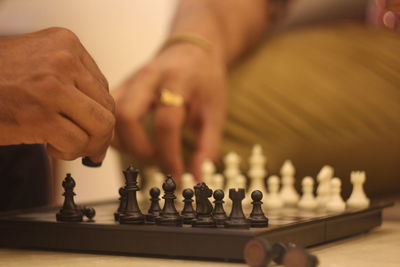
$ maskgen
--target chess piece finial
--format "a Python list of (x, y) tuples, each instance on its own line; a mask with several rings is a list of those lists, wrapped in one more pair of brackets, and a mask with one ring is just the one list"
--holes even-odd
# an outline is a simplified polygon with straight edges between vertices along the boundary
[(155, 223), (156, 218), (159, 217), (161, 210), (159, 203), (160, 197), (159, 199), (160, 193), (160, 189), (156, 187), (152, 187), (149, 192), (150, 196), (150, 201), (151, 203), (149, 208), (148, 213), (146, 216), (146, 221), (149, 223)]
[(164, 193), (163, 199), (165, 200), (163, 209), (162, 210), (159, 217), (156, 218), (156, 224), (160, 225), (169, 226), (182, 226), (183, 221), (182, 218), (177, 211), (175, 205), (175, 201), (176, 197), (174, 193), (176, 189), (176, 184), (173, 179), (171, 175), (167, 175), (165, 182), (164, 181), (162, 188), (163, 188), (165, 195)]
[(237, 189), (230, 189), (229, 192), (229, 197), (232, 201), (232, 209), (230, 214), (228, 218), (225, 223), (225, 227), (230, 228), (247, 228), (251, 227), (249, 222), (246, 218), (243, 211), (242, 205), (242, 201), (245, 197), (245, 190), (241, 188), (242, 189), (235, 190)]
[(74, 196), (77, 195), (73, 191), (76, 185), (76, 184), (70, 173), (67, 173), (66, 177), (65, 178), (62, 183), (64, 190), (63, 197), (64, 195), (64, 201), (63, 206), (60, 210), (56, 215), (56, 217), (57, 221), (74, 222), (81, 222), (83, 219), (83, 214), (81, 209), (75, 204), (74, 200)]
[(267, 227), (268, 225), (268, 219), (264, 214), (264, 213), (262, 209), (262, 201), (263, 195), (261, 191), (260, 190), (256, 190), (251, 193), (251, 195), (253, 208), (252, 209), (249, 219), (251, 227)]
[(213, 191), (204, 183), (202, 182), (197, 184), (194, 188), (196, 201), (196, 219), (192, 221), (192, 226), (195, 227), (207, 227), (207, 228), (216, 226), (216, 223), (212, 216), (213, 207), (209, 199), (212, 195)]
[(137, 197), (137, 193), (140, 189), (137, 184), (138, 176), (140, 172), (131, 165), (127, 169), (123, 171), (126, 187), (125, 185), (126, 197), (126, 207), (124, 212), (119, 217), (119, 222), (122, 224), (143, 224), (145, 220), (144, 216), (141, 212), (138, 204)]
[(187, 188), (183, 190), (182, 195), (184, 199), (183, 202), (184, 202), (184, 206), (182, 210), (181, 214), (183, 218), (183, 223), (186, 224), (191, 224), (194, 218), (195, 220), (196, 216), (196, 212), (194, 210), (192, 203), (193, 203), (193, 199), (194, 193), (192, 189), (188, 188)]
[(224, 191), (220, 189), (218, 189), (214, 191), (213, 196), (215, 200), (214, 201), (214, 208), (212, 214), (217, 226), (223, 226), (227, 218), (226, 212), (225, 211), (223, 207), (224, 201), (223, 202), (224, 195)]

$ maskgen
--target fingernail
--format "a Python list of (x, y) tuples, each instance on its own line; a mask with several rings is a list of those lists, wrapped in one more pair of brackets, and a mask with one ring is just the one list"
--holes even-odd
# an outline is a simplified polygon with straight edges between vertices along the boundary
[(384, 25), (389, 28), (392, 29), (394, 29), (396, 24), (396, 17), (394, 13), (391, 11), (387, 11), (389, 12), (386, 12), (383, 18)]
[(89, 157), (83, 157), (82, 160), (82, 164), (88, 167), (100, 167), (102, 164), (101, 160), (100, 162), (96, 162), (92, 161)]

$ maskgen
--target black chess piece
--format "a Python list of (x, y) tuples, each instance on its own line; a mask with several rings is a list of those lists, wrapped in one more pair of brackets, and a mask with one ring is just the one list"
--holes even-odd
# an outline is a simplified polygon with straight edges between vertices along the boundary
[(213, 196), (215, 200), (214, 201), (214, 208), (212, 214), (217, 226), (223, 226), (226, 220), (227, 220), (227, 216), (225, 211), (223, 207), (224, 201), (223, 202), (224, 194), (223, 190), (222, 190), (219, 189), (214, 191)]
[(196, 216), (196, 212), (194, 210), (192, 203), (193, 203), (193, 199), (194, 193), (192, 189), (188, 188), (183, 190), (182, 195), (184, 199), (183, 202), (184, 202), (184, 206), (181, 212), (181, 214), (183, 218), (183, 223), (186, 224), (191, 224), (194, 218), (195, 220)]
[(251, 197), (253, 201), (252, 202), (253, 207), (251, 212), (250, 215), (249, 219), (251, 227), (267, 227), (268, 225), (268, 219), (264, 214), (263, 210), (262, 209), (262, 204), (263, 202), (261, 201), (263, 196), (262, 192), (258, 190), (256, 190), (252, 192)]
[(119, 222), (122, 224), (143, 224), (145, 220), (144, 216), (141, 212), (138, 203), (136, 193), (140, 190), (137, 184), (137, 180), (139, 171), (131, 165), (123, 172), (125, 177), (126, 183), (125, 189), (126, 193), (126, 208), (119, 217)]
[(224, 226), (228, 228), (249, 228), (250, 226), (249, 220), (245, 217), (242, 206), (242, 201), (245, 197), (245, 190), (242, 188), (237, 190), (235, 189), (229, 189), (229, 197), (232, 201), (232, 209), (230, 214), (228, 218), (225, 222)]
[(212, 215), (213, 208), (211, 203), (208, 198), (210, 198), (213, 192), (205, 183), (201, 182), (194, 187), (196, 200), (196, 218), (192, 222), (192, 226), (195, 227), (209, 228), (216, 227), (216, 223)]
[(115, 221), (119, 221), (119, 218), (126, 208), (126, 203), (127, 197), (126, 191), (124, 187), (121, 187), (119, 190), (119, 196), (120, 194), (119, 202), (120, 200), (119, 206), (117, 210), (114, 214), (114, 217)]
[(63, 181), (62, 184), (64, 191), (63, 196), (65, 197), (64, 200), (63, 206), (60, 210), (56, 215), (56, 220), (58, 221), (71, 222), (81, 222), (83, 219), (83, 214), (80, 208), (75, 204), (74, 200), (74, 196), (76, 195), (73, 191), (76, 184), (70, 173), (67, 173), (67, 175)]
[(87, 217), (89, 222), (94, 222), (93, 218), (95, 217), (96, 213), (95, 209), (90, 207), (83, 207), (82, 210), (83, 215)]
[(160, 189), (156, 187), (154, 187), (150, 189), (149, 193), (151, 197), (150, 200), (151, 202), (150, 207), (146, 216), (146, 222), (154, 224), (156, 219), (156, 218), (160, 216), (161, 209), (159, 203), (160, 197), (159, 199), (160, 193)]
[(175, 205), (174, 200), (175, 202), (176, 197), (174, 194), (175, 188), (176, 190), (176, 185), (171, 175), (168, 175), (165, 182), (163, 184), (163, 189), (165, 193), (163, 197), (165, 199), (164, 206), (161, 212), (160, 211), (160, 216), (156, 218), (156, 223), (157, 225), (168, 226), (182, 226), (183, 221), (182, 218), (177, 211)]

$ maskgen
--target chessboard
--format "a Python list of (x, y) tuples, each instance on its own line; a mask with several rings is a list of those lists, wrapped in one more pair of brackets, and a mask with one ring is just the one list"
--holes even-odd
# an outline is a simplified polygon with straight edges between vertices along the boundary
[(121, 254), (129, 254), (139, 256), (236, 261), (244, 261), (243, 250), (247, 242), (255, 238), (261, 238), (267, 240), (271, 244), (279, 242), (292, 242), (303, 247), (309, 247), (367, 232), (382, 223), (382, 209), (394, 204), (386, 202), (373, 201), (368, 208), (337, 213), (311, 213), (293, 209), (285, 209), (276, 214), (266, 214), (269, 219), (269, 226), (265, 228), (233, 229), (225, 228), (197, 228), (186, 225), (180, 227), (149, 225), (131, 225), (118, 223), (114, 218), (114, 213), (118, 207), (118, 203), (99, 203), (92, 206), (97, 212), (95, 220), (79, 222), (58, 222), (55, 215), (60, 207), (44, 208), (4, 213), (0, 215), (0, 246), (5, 247), (74, 251), (92, 253)]

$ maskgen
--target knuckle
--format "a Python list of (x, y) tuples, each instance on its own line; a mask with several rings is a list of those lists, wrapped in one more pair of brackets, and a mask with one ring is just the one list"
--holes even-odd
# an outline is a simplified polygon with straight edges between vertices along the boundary
[(150, 63), (151, 64), (147, 64), (140, 69), (137, 73), (137, 76), (144, 76), (151, 75), (155, 74), (158, 70), (158, 69), (154, 64)]
[(105, 115), (103, 119), (100, 123), (99, 132), (100, 136), (107, 136), (111, 134), (115, 126), (116, 121), (114, 115), (110, 113), (105, 113), (108, 115)]
[(60, 38), (68, 40), (77, 41), (79, 40), (76, 34), (70, 30), (66, 28), (62, 27), (52, 27), (47, 30), (53, 33), (56, 34), (60, 37)]
[(63, 50), (59, 50), (52, 55), (51, 60), (51, 64), (56, 66), (63, 67), (69, 66), (75, 64), (77, 60), (75, 56), (73, 55), (71, 51), (65, 49)]

